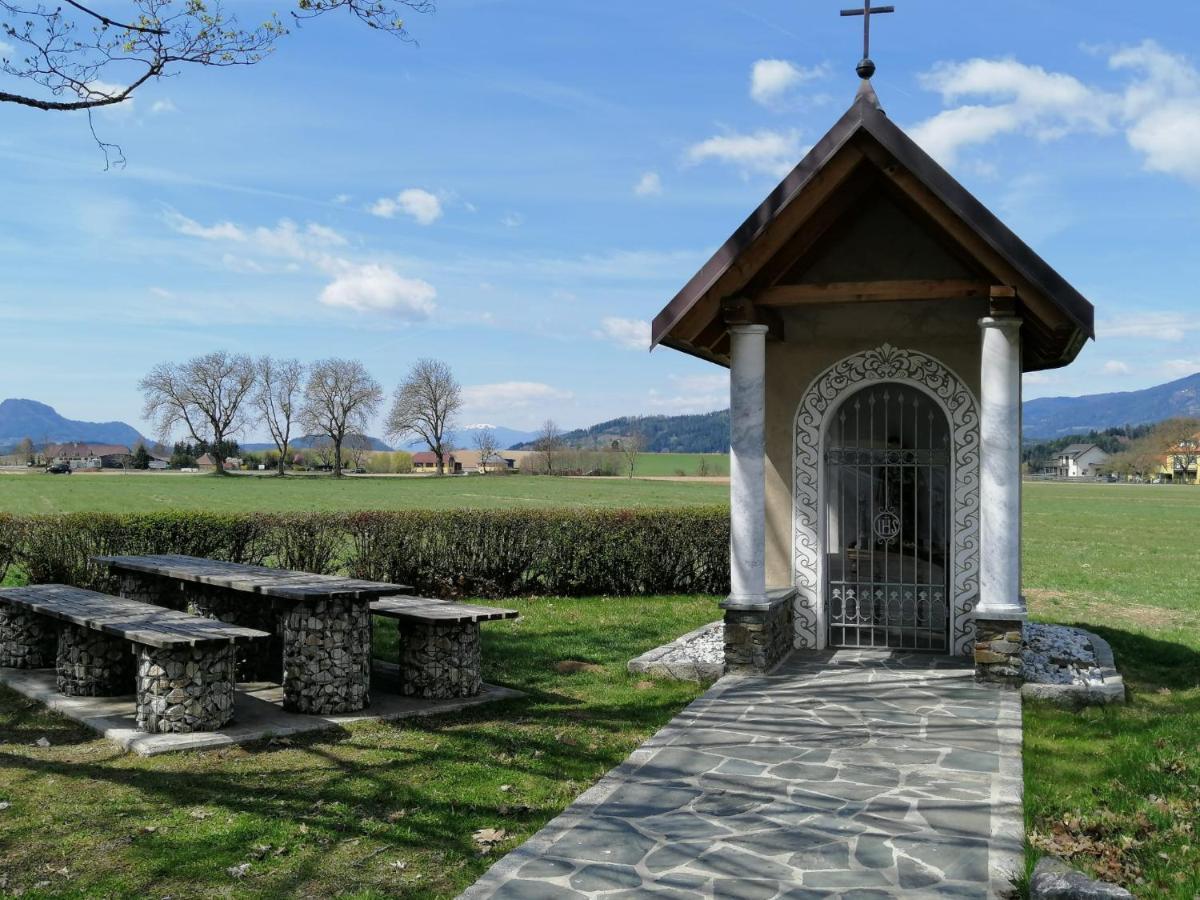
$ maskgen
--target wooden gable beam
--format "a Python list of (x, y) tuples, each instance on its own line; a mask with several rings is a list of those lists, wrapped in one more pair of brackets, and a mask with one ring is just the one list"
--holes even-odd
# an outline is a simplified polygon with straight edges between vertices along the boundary
[(863, 282), (839, 282), (778, 285), (768, 289), (756, 298), (756, 303), (761, 306), (772, 308), (821, 303), (861, 303), (912, 300), (964, 299), (990, 296), (991, 285), (986, 281), (967, 279), (924, 279), (920, 280), (894, 280)]

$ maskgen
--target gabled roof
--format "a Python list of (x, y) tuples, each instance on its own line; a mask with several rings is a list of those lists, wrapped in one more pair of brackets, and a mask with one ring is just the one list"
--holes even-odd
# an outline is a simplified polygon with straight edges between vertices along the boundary
[(885, 115), (869, 82), (864, 81), (852, 106), (654, 319), (651, 346), (663, 344), (727, 366), (729, 353), (720, 322), (722, 302), (743, 296), (754, 302), (755, 279), (776, 253), (805, 228), (817, 234), (829, 229), (838, 217), (823, 208), (854, 180), (862, 191), (886, 191), (912, 205), (928, 228), (954, 245), (957, 253), (975, 266), (987, 283), (1014, 288), (1026, 323), (1026, 371), (1053, 368), (1072, 362), (1085, 340), (1094, 337), (1093, 306)]
[(1096, 444), (1086, 443), (1078, 443), (1067, 446), (1059, 452), (1059, 457), (1064, 457), (1075, 458), (1092, 449), (1099, 449)]

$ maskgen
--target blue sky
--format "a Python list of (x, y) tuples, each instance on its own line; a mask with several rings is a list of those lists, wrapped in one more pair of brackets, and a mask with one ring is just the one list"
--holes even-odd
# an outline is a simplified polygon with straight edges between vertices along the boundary
[[(418, 356), (448, 360), (467, 389), (466, 420), (532, 428), (549, 415), (568, 428), (627, 413), (706, 411), (726, 404), (724, 371), (668, 350), (644, 352), (649, 320), (851, 102), (861, 21), (838, 18), (841, 0), (611, 4), (522, 0), (443, 0), (436, 15), (410, 19), (419, 47), (404, 45), (341, 17), (310, 22), (283, 41), (271, 59), (248, 70), (185, 70), (148, 87), (131, 106), (96, 115), (101, 136), (124, 146), (128, 167), (107, 173), (82, 117), (0, 106), (0, 395), (44, 399), (72, 418), (141, 420), (137, 381), (153, 363), (219, 348), (303, 358), (358, 356), (389, 391)], [(1200, 5), (1182, 4), (1164, 10), (1112, 0), (1052, 4), (1039, 0), (898, 0), (899, 12), (875, 22), (876, 86), (887, 112), (1096, 304), (1100, 336), (1069, 369), (1027, 378), (1027, 397), (1137, 389), (1200, 370), (1200, 325), (1194, 287), (1200, 280)], [(277, 6), (244, 1), (230, 4), (254, 20)]]

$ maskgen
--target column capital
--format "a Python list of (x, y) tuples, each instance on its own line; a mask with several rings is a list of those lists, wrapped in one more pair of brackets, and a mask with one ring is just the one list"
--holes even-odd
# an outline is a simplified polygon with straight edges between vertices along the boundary
[(978, 324), (981, 329), (987, 329), (992, 328), (1015, 331), (1021, 327), (1023, 320), (1017, 316), (987, 316), (978, 320)]
[(732, 334), (745, 334), (749, 335), (758, 334), (766, 335), (769, 331), (769, 326), (765, 324), (748, 323), (746, 324), (732, 324), (728, 326), (728, 331)]

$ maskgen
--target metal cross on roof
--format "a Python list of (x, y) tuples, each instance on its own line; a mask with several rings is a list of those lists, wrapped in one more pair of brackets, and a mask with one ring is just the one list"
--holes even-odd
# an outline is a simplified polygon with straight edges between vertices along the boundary
[(864, 20), (864, 44), (863, 57), (856, 69), (860, 77), (864, 79), (870, 79), (876, 71), (875, 65), (870, 58), (870, 31), (871, 17), (876, 14), (895, 13), (895, 7), (890, 5), (871, 8), (871, 0), (864, 0), (863, 9), (846, 9), (841, 11), (841, 17), (856, 16), (862, 16)]

